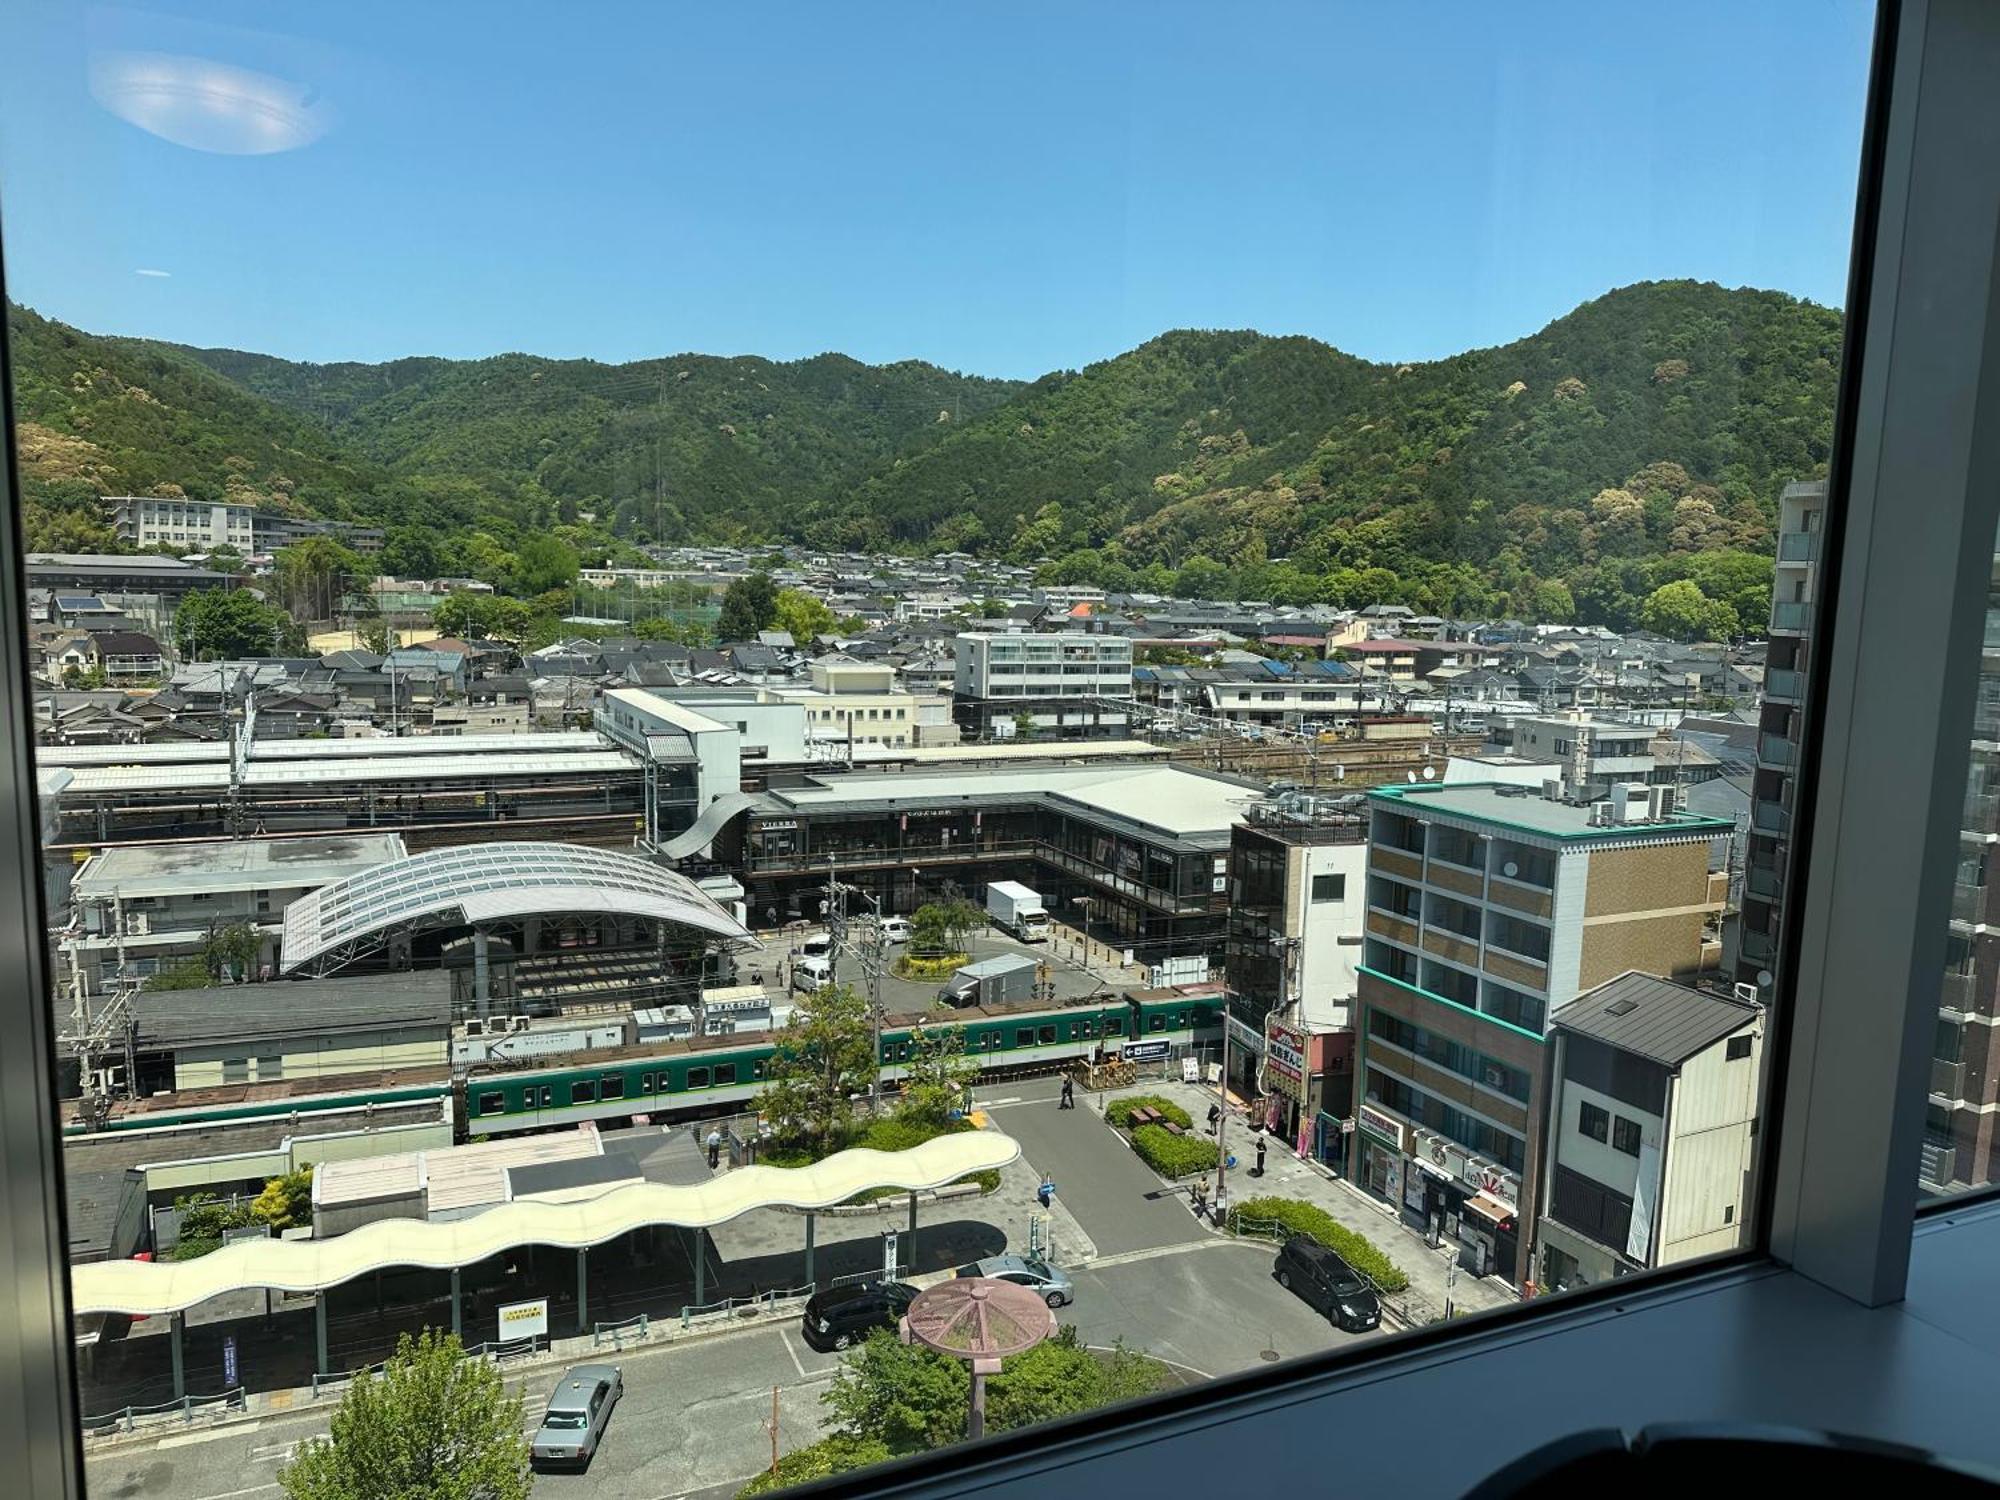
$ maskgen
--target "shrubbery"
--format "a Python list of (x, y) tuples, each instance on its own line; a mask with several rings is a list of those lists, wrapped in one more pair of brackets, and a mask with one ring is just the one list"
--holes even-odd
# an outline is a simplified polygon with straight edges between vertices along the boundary
[(1230, 1210), (1228, 1227), (1236, 1232), (1240, 1219), (1272, 1221), (1282, 1226), (1287, 1233), (1306, 1233), (1327, 1246), (1384, 1292), (1401, 1292), (1409, 1286), (1408, 1278), (1387, 1255), (1360, 1234), (1346, 1227), (1317, 1206), (1300, 1201), (1276, 1197), (1256, 1197), (1237, 1202)]
[(739, 1490), (737, 1500), (744, 1500), (889, 1460), (892, 1455), (887, 1446), (876, 1439), (859, 1439), (837, 1433), (783, 1456), (775, 1468), (757, 1476)]
[(1132, 1115), (1137, 1109), (1148, 1108), (1155, 1110), (1164, 1118), (1184, 1128), (1192, 1126), (1192, 1120), (1187, 1111), (1163, 1097), (1142, 1094), (1122, 1096), (1107, 1103), (1104, 1117), (1117, 1128), (1130, 1129)]
[(958, 952), (932, 957), (923, 957), (907, 954), (898, 957), (891, 965), (891, 971), (898, 978), (920, 981), (948, 979), (959, 968), (970, 962), (970, 954)]
[(1218, 1161), (1218, 1148), (1214, 1141), (1202, 1135), (1173, 1135), (1161, 1125), (1141, 1125), (1130, 1133), (1133, 1147), (1142, 1160), (1166, 1178), (1176, 1178), (1216, 1168)]

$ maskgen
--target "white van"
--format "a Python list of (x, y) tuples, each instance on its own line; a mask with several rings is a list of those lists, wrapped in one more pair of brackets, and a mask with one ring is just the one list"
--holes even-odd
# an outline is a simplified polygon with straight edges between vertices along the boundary
[(791, 989), (806, 993), (815, 993), (832, 982), (832, 965), (829, 957), (821, 956), (802, 956), (793, 963), (790, 982)]
[(802, 957), (826, 959), (831, 954), (833, 945), (831, 937), (826, 934), (819, 934), (805, 939), (797, 950)]

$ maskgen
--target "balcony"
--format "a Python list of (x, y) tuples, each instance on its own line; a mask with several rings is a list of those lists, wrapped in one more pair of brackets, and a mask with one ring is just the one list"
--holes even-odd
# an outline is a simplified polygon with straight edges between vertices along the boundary
[(1746, 869), (1745, 887), (1753, 895), (1769, 900), (1779, 899), (1783, 893), (1784, 876), (1783, 867), (1779, 865), (1751, 865)]
[(1752, 816), (1752, 826), (1760, 832), (1778, 835), (1788, 835), (1791, 827), (1791, 813), (1776, 801), (1760, 800), (1754, 806)]
[(1478, 967), (1479, 953), (1476, 939), (1468, 939), (1447, 929), (1432, 927), (1424, 932), (1422, 945), (1425, 951), (1468, 968)]
[(1432, 857), (1426, 865), (1426, 879), (1432, 886), (1458, 894), (1478, 898), (1482, 895), (1485, 877), (1482, 871)]
[(1798, 703), (1802, 701), (1805, 676), (1799, 670), (1782, 668), (1767, 668), (1764, 680), (1764, 696), (1767, 701)]
[(1943, 1192), (1950, 1188), (1956, 1174), (1956, 1158), (1955, 1145), (1947, 1136), (1944, 1140), (1926, 1139), (1921, 1146), (1920, 1165), (1920, 1184), (1934, 1192)]
[(1964, 1097), (1964, 1081), (1965, 1067), (1963, 1061), (1950, 1061), (1940, 1058), (1932, 1058), (1929, 1093), (1933, 1095), (1956, 1100)]
[(1423, 877), (1423, 860), (1421, 855), (1381, 845), (1372, 845), (1370, 851), (1370, 865), (1385, 873), (1398, 876), (1408, 880), (1421, 881)]
[(1990, 999), (1982, 1006), (1980, 999), (1980, 988), (1977, 975), (1948, 972), (1943, 976), (1940, 998), (1941, 1008), (1963, 1015), (1991, 1013), (1992, 1005)]
[(1371, 907), (1367, 917), (1367, 929), (1370, 933), (1412, 948), (1416, 947), (1418, 942), (1418, 929), (1413, 919), (1399, 916), (1379, 908)]
[(1508, 879), (1496, 874), (1490, 878), (1488, 896), (1490, 902), (1529, 914), (1546, 918), (1552, 913), (1552, 891), (1545, 887)]
[(1778, 601), (1773, 603), (1771, 627), (1774, 631), (1797, 634), (1808, 632), (1812, 626), (1814, 607), (1813, 603), (1801, 601)]
[(1983, 924), (1988, 920), (1988, 887), (1955, 883), (1953, 889), (1952, 920), (1974, 925)]
[(1820, 532), (1788, 533), (1780, 536), (1778, 543), (1777, 560), (1782, 563), (1801, 563), (1814, 561), (1818, 555)]
[(1495, 949), (1489, 944), (1483, 966), (1486, 972), (1510, 984), (1515, 984), (1538, 990), (1546, 990), (1548, 975), (1545, 962)]
[(1759, 764), (1789, 769), (1796, 760), (1796, 746), (1785, 736), (1765, 732), (1759, 735)]

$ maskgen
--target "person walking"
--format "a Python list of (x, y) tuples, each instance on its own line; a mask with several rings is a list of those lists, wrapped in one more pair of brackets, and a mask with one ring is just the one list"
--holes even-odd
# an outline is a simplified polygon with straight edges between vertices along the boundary
[(1207, 1114), (1207, 1123), (1208, 1133), (1216, 1136), (1218, 1129), (1218, 1122), (1221, 1116), (1221, 1107), (1217, 1104), (1211, 1104)]
[(1072, 1077), (1064, 1074), (1061, 1089), (1060, 1109), (1068, 1110), (1074, 1108), (1074, 1082)]
[(722, 1139), (719, 1129), (712, 1126), (706, 1140), (709, 1167), (713, 1170), (719, 1166), (719, 1157)]
[(1260, 1132), (1256, 1142), (1256, 1161), (1251, 1176), (1260, 1178), (1264, 1175), (1267, 1146), (1267, 1138)]

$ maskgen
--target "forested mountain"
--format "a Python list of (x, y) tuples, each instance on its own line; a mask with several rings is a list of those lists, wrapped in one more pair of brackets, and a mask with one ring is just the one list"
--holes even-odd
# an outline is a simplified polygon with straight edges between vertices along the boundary
[(803, 538), (825, 546), (962, 548), (1049, 563), (1054, 577), (1290, 599), (1400, 597), (1435, 608), (1624, 620), (1658, 583), (1726, 567), (1743, 610), (1753, 609), (1749, 554), (1769, 553), (1774, 498), (1787, 480), (1825, 472), (1841, 334), (1839, 313), (1774, 293), (1674, 281), (1621, 288), (1517, 342), (1429, 363), (1373, 365), (1310, 339), (1235, 332), (1174, 331), (1107, 362), (1019, 386), (914, 363), (869, 367), (834, 354), (792, 363), (690, 355), (617, 366), (524, 357), (323, 365), (89, 335), (13, 310), (30, 499), (45, 508), (88, 492), (179, 485), (192, 494), (256, 493), (328, 515), (373, 519), (510, 548), (525, 534), (556, 528), (582, 549), (630, 540)]

